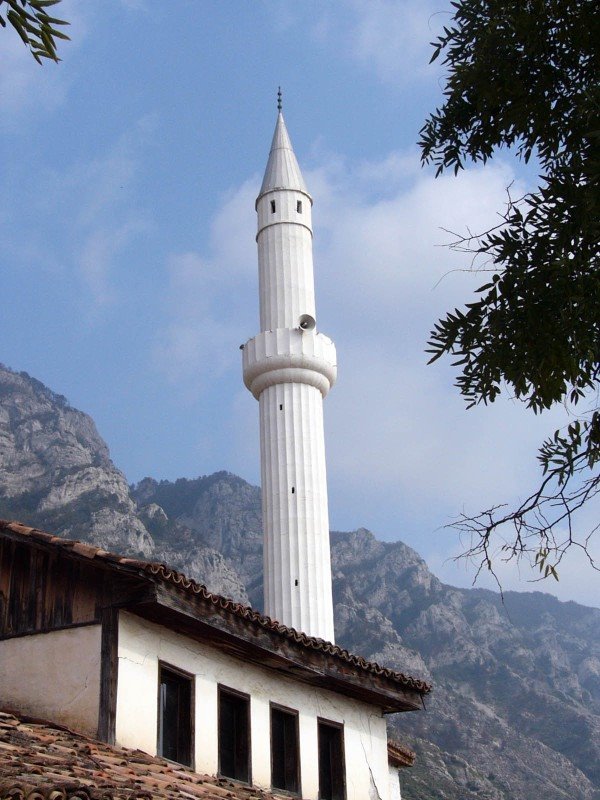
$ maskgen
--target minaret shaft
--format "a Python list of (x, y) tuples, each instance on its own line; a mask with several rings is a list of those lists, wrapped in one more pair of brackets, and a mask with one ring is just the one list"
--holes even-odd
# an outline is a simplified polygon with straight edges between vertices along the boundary
[(284, 624), (331, 642), (334, 638), (326, 471), (322, 403), (337, 375), (335, 347), (329, 338), (316, 331), (312, 246), (311, 199), (308, 195), (280, 112), (262, 187), (257, 201), (260, 314), (261, 332), (243, 346), (244, 383), (259, 401), (264, 552), (265, 613)]
[(333, 612), (332, 608), (325, 456), (321, 392), (315, 387), (300, 383), (286, 382), (269, 387), (261, 393), (259, 401), (260, 412), (262, 500), (264, 526), (265, 608), (267, 614), (302, 631), (333, 641)]

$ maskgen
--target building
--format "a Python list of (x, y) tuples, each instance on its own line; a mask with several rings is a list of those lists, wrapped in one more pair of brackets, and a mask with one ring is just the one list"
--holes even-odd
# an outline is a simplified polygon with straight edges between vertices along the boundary
[[(159, 790), (161, 773), (170, 775), (165, 783), (183, 781), (182, 796), (217, 797), (226, 780), (230, 798), (267, 797), (269, 792), (315, 800), (396, 800), (400, 797), (398, 769), (413, 762), (411, 752), (387, 740), (386, 715), (421, 709), (428, 684), (369, 662), (333, 644), (334, 636), (322, 401), (335, 380), (337, 368), (334, 343), (317, 331), (312, 266), (311, 201), (293, 152), (279, 103), (279, 114), (265, 176), (257, 201), (261, 332), (243, 347), (244, 379), (260, 406), (266, 616), (216, 594), (164, 565), (124, 557), (12, 522), (0, 521), (0, 708), (19, 716), (4, 719), (5, 738), (20, 725), (21, 735), (8, 742), (8, 761), (0, 748), (0, 777), (18, 746), (24, 764), (36, 750), (36, 736), (58, 737), (49, 724), (68, 726), (72, 739), (63, 746), (78, 753), (77, 734), (92, 737), (98, 758), (109, 764), (120, 759), (147, 765)], [(145, 776), (132, 770), (132, 783), (148, 787)], [(49, 722), (28, 723), (24, 716)], [(147, 753), (140, 761), (131, 750)], [(196, 788), (210, 786), (213, 795)]]
[(418, 710), (430, 687), (423, 682), (378, 666), (323, 640), (295, 631), (232, 601), (208, 592), (206, 588), (161, 565), (120, 557), (87, 544), (66, 540), (19, 524), (0, 521), (0, 708), (16, 714), (49, 720), (104, 742), (159, 756), (203, 773), (307, 798), (362, 800), (370, 797), (395, 798), (402, 758), (410, 759), (401, 748), (387, 747), (386, 714)]

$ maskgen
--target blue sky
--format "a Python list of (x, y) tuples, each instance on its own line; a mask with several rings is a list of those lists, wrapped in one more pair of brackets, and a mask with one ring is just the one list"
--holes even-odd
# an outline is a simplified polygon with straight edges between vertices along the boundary
[[(472, 582), (474, 567), (450, 561), (460, 549), (455, 533), (442, 530), (455, 515), (526, 496), (537, 478), (535, 450), (544, 435), (563, 421), (559, 411), (534, 419), (510, 400), (468, 412), (453, 388), (449, 365), (425, 366), (424, 346), (432, 323), (451, 306), (463, 303), (482, 278), (465, 270), (469, 262), (441, 246), (451, 238), (444, 230), (483, 230), (496, 220), (509, 182), (519, 191), (535, 179), (505, 155), (485, 168), (435, 180), (431, 169), (421, 169), (416, 144), (420, 125), (441, 98), (441, 66), (429, 66), (429, 43), (448, 18), (449, 3), (426, 0), (339, 0), (300, 3), (185, 0), (62, 0), (59, 15), (71, 20), (71, 42), (61, 47), (62, 63), (38, 66), (10, 31), (0, 31), (2, 70), (0, 77), (0, 214), (2, 317), (1, 362), (28, 372), (93, 416), (116, 464), (129, 479), (194, 477), (224, 468), (259, 483), (257, 404), (242, 385), (239, 344), (259, 331), (254, 206), (275, 122), (277, 85), (283, 87), (286, 122), (314, 203), (316, 286), (320, 328), (337, 342), (339, 381), (325, 402), (331, 526), (341, 530), (365, 526), (385, 540), (401, 539), (418, 550), (442, 579), (464, 586)], [(530, 584), (528, 570), (501, 570), (506, 588), (553, 590), (562, 598), (598, 605), (598, 576), (575, 554), (558, 584)]]

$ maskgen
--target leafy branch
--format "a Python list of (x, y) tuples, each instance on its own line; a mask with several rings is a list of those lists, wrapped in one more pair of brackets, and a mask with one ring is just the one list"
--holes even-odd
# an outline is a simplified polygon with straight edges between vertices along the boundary
[[(574, 515), (597, 495), (600, 487), (600, 411), (598, 400), (600, 381), (600, 86), (598, 50), (599, 20), (594, 2), (586, 0), (455, 0), (453, 19), (433, 45), (432, 61), (441, 57), (448, 71), (443, 106), (431, 114), (421, 130), (422, 162), (436, 165), (436, 176), (451, 168), (455, 174), (469, 162), (488, 162), (499, 148), (510, 147), (524, 163), (535, 154), (541, 169), (538, 188), (515, 201), (509, 196), (499, 224), (481, 234), (458, 237), (452, 248), (472, 255), (471, 270), (481, 258), (492, 276), (462, 309), (455, 309), (435, 324), (427, 347), (431, 362), (448, 355), (459, 372), (455, 383), (469, 407), (494, 402), (506, 389), (536, 415), (561, 403), (569, 408), (574, 421), (542, 443), (538, 456), (543, 475), (538, 488), (522, 504), (510, 511), (499, 505), (473, 516), (462, 515), (454, 526), (472, 537), (466, 556), (480, 558), (480, 568), (492, 570), (498, 535), (502, 542), (500, 549), (507, 560), (529, 556), (542, 577), (558, 577), (557, 567), (570, 547), (581, 546), (594, 566), (587, 544), (598, 527), (578, 538)], [(590, 410), (581, 414), (579, 403), (595, 398)]]
[(45, 8), (59, 4), (60, 0), (0, 0), (0, 26), (5, 28), (8, 22), (15, 30), (23, 42), (29, 49), (36, 61), (41, 64), (43, 58), (50, 59), (56, 62), (60, 61), (56, 49), (56, 39), (69, 40), (67, 35), (56, 26), (69, 26), (69, 22), (50, 16)]

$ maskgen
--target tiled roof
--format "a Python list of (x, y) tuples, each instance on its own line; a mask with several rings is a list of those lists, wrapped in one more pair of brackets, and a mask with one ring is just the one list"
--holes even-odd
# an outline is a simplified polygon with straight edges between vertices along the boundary
[(320, 651), (330, 657), (342, 661), (363, 672), (387, 678), (404, 688), (412, 690), (424, 695), (431, 691), (431, 686), (426, 682), (378, 665), (324, 640), (309, 636), (292, 628), (281, 624), (247, 606), (211, 592), (204, 586), (163, 564), (120, 556), (86, 543), (62, 538), (16, 522), (11, 522), (0, 519), (0, 534), (4, 529), (31, 541), (55, 546), (65, 552), (84, 558), (130, 570), (140, 571), (163, 582), (178, 586), (186, 592), (241, 618), (250, 625), (264, 628), (277, 633), (282, 637), (310, 650)]
[(0, 800), (139, 800), (284, 800), (279, 796), (225, 779), (198, 774), (187, 768), (158, 757), (152, 757), (143, 752), (108, 745), (47, 722), (16, 717), (9, 713), (0, 712)]
[(399, 742), (394, 740), (388, 740), (388, 761), (392, 766), (401, 767), (406, 767), (413, 766), (416, 756), (414, 752)]

